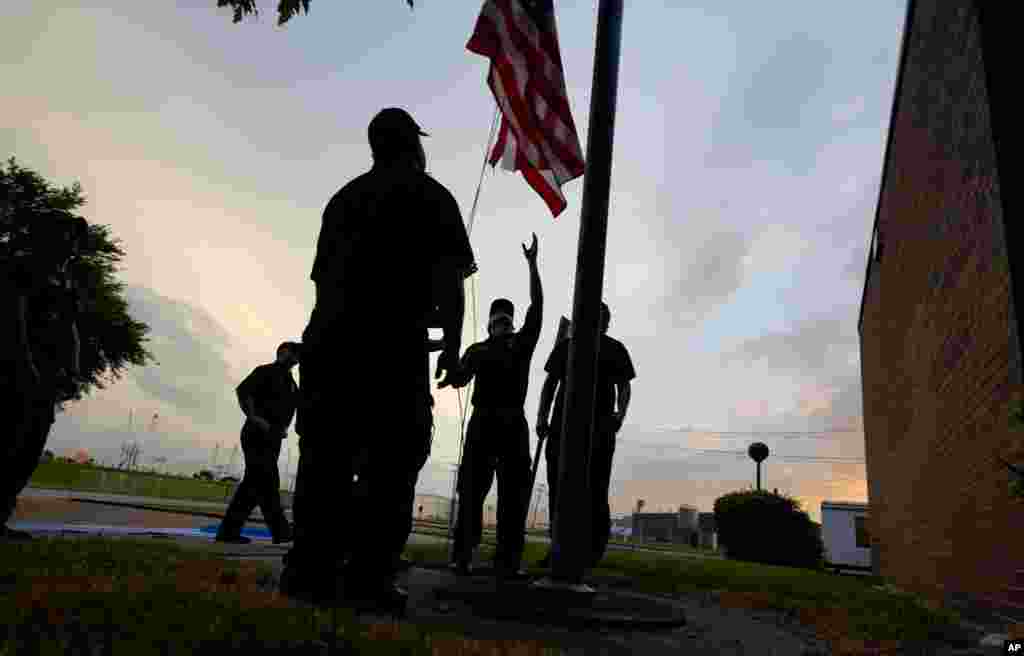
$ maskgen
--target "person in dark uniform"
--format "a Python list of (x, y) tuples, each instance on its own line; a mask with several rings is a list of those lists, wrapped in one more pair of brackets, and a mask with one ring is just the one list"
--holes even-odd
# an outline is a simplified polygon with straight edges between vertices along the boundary
[(0, 465), (0, 538), (10, 540), (31, 540), (31, 534), (6, 527), (15, 509), (18, 496), (28, 483), (39, 462), (55, 418), (55, 408), (63, 393), (70, 391), (79, 372), (80, 346), (76, 320), (80, 307), (79, 292), (74, 280), (73, 269), (82, 245), (88, 234), (88, 223), (83, 219), (56, 212), (51, 215), (39, 215), (35, 219), (27, 241), (9, 240), (0, 260), (0, 302), (5, 307), (2, 338), (5, 347), (0, 366), (0, 385), (11, 409), (6, 418), (9, 427)]
[[(611, 317), (608, 305), (602, 302), (600, 324), (601, 331), (596, 378), (593, 439), (590, 466), (590, 476), (592, 547), (587, 569), (594, 568), (604, 555), (611, 530), (611, 521), (608, 495), (617, 433), (625, 418), (631, 396), (631, 381), (636, 375), (632, 361), (626, 348), (621, 342), (607, 335)], [(548, 374), (542, 389), (536, 429), (538, 435), (548, 435), (545, 449), (549, 498), (549, 512), (553, 513), (557, 510), (558, 472), (566, 377), (571, 337), (556, 344), (544, 368)], [(551, 551), (537, 565), (544, 567), (550, 567)], [(556, 389), (558, 393), (549, 425), (548, 419)], [(559, 520), (556, 516), (552, 516), (552, 525)]]
[(220, 542), (239, 544), (250, 543), (250, 539), (241, 535), (241, 530), (254, 509), (259, 506), (275, 544), (292, 541), (292, 531), (283, 511), (280, 498), (280, 478), (278, 462), (282, 444), (295, 413), (298, 400), (298, 389), (290, 371), (300, 361), (301, 345), (293, 342), (283, 342), (277, 348), (275, 362), (259, 366), (248, 375), (236, 389), (238, 400), (246, 419), (241, 432), (241, 443), (245, 465), (245, 472), (228, 507), (215, 539)]
[(458, 475), (459, 512), (456, 524), (453, 567), (458, 574), (470, 574), (472, 552), (481, 543), (483, 504), (497, 474), (498, 490), (496, 574), (500, 578), (515, 578), (521, 575), (519, 570), (525, 542), (525, 524), (528, 511), (530, 475), (532, 461), (529, 448), (529, 428), (524, 409), (528, 386), (529, 368), (540, 334), (543, 300), (541, 283), (537, 265), (537, 240), (535, 234), (530, 248), (523, 247), (530, 274), (530, 302), (521, 331), (513, 332), (514, 305), (508, 299), (495, 299), (490, 308), (487, 339), (468, 348), (461, 362), (460, 375), (451, 383), (455, 387), (465, 386), (475, 376), (476, 382), (472, 398), (473, 410), (467, 429), (463, 457)]
[[(288, 595), (317, 603), (367, 604), (390, 609), (403, 609), (407, 593), (393, 583), (412, 525), (416, 480), (430, 452), (432, 423), (429, 358), (426, 347), (429, 327), (442, 327), (444, 345), (437, 362), (436, 378), (458, 369), (464, 309), (464, 282), (477, 268), (458, 206), (450, 192), (426, 173), (426, 157), (421, 138), (426, 135), (406, 111), (388, 107), (375, 115), (367, 130), (374, 166), (336, 192), (325, 208), (311, 275), (316, 287), (315, 306), (303, 336), (304, 356), (300, 368), (300, 403), (297, 417), (300, 457), (293, 508), (295, 538), (282, 575), (281, 590)], [(353, 503), (353, 480), (356, 455), (366, 454), (358, 475), (366, 490), (365, 501)]]

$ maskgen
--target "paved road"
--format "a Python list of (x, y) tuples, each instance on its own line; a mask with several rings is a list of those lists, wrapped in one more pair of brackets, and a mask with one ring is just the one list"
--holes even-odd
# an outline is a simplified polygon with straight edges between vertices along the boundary
[(209, 508), (213, 510), (224, 510), (227, 502), (217, 502), (138, 496), (70, 490), (26, 487), (21, 496), (67, 499), (72, 497), (99, 501), (109, 501), (125, 503), (133, 503), (151, 505), (182, 506), (196, 508)]
[[(66, 499), (71, 497), (99, 501), (106, 501), (147, 505), (178, 506), (196, 509), (209, 509), (214, 512), (223, 512), (226, 507), (225, 503), (170, 499), (91, 492), (48, 489), (28, 487), (23, 491), (23, 496), (39, 498)], [(718, 555), (678, 551), (653, 550), (635, 546), (610, 543), (608, 547), (610, 551), (636, 552), (683, 558), (719, 558)], [(93, 510), (86, 510), (104, 518), (101, 523), (110, 523), (105, 518), (113, 513), (112, 517), (117, 517), (116, 508), (108, 507), (101, 511), (96, 509), (102, 507), (89, 505)], [(539, 544), (549, 544), (550, 540), (547, 536), (527, 535), (527, 542)], [(414, 534), (429, 542), (444, 542), (446, 538), (430, 535)], [(208, 518), (196, 518), (190, 524), (201, 526), (208, 525), (212, 520)], [(169, 526), (182, 526), (181, 522), (167, 520)], [(253, 512), (253, 517), (262, 517), (258, 509)], [(490, 536), (493, 540), (493, 533), (485, 532), (485, 537)], [(167, 518), (177, 516), (164, 514)], [(290, 509), (285, 512), (290, 515)], [(146, 513), (156, 515), (160, 513)]]

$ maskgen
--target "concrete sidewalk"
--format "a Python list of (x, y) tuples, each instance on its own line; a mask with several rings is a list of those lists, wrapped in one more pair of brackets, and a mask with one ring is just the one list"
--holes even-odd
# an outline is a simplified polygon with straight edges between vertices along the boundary
[(54, 498), (67, 499), (72, 497), (98, 501), (104, 501), (143, 504), (149, 505), (180, 506), (198, 508), (206, 508), (223, 511), (227, 507), (228, 501), (218, 502), (191, 500), (103, 493), (73, 490), (27, 487), (20, 496), (27, 497)]

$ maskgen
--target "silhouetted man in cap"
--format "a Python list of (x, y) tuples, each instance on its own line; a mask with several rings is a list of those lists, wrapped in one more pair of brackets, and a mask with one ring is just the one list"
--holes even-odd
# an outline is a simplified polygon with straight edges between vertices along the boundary
[[(616, 436), (625, 418), (631, 396), (631, 381), (636, 375), (629, 353), (621, 342), (607, 335), (611, 317), (607, 304), (601, 303), (599, 350), (597, 368), (589, 483), (591, 499), (591, 524), (592, 536), (590, 556), (586, 568), (594, 568), (602, 558), (606, 549), (611, 529), (611, 521), (608, 496)], [(542, 389), (536, 429), (539, 436), (548, 435), (545, 447), (549, 497), (549, 512), (554, 514), (557, 508), (558, 473), (570, 338), (557, 342), (544, 368), (548, 374)], [(550, 567), (551, 552), (538, 564)], [(556, 389), (557, 393), (550, 424), (548, 419)], [(560, 520), (555, 514), (552, 518), (552, 523)]]
[(530, 302), (522, 328), (517, 332), (513, 331), (514, 306), (508, 299), (500, 298), (491, 303), (487, 339), (468, 348), (461, 361), (460, 372), (452, 382), (454, 387), (464, 387), (475, 375), (476, 381), (472, 398), (473, 412), (468, 424), (462, 460), (458, 475), (459, 510), (455, 534), (453, 569), (460, 574), (470, 574), (472, 552), (481, 543), (483, 504), (497, 474), (498, 488), (496, 575), (501, 579), (518, 578), (525, 541), (525, 523), (528, 509), (531, 460), (529, 446), (529, 428), (524, 409), (528, 386), (529, 368), (540, 334), (543, 300), (541, 283), (537, 265), (537, 242), (535, 234), (530, 248), (523, 247), (530, 274)]
[(241, 444), (245, 461), (245, 473), (228, 507), (216, 537), (216, 541), (239, 544), (250, 543), (250, 539), (241, 535), (241, 530), (254, 509), (259, 506), (275, 544), (292, 541), (292, 530), (284, 514), (280, 499), (280, 476), (278, 463), (282, 444), (295, 413), (298, 400), (298, 389), (290, 371), (300, 361), (301, 345), (291, 342), (283, 342), (277, 348), (275, 361), (258, 367), (249, 374), (236, 389), (239, 404), (246, 418), (241, 433)]
[(0, 389), (10, 409), (3, 418), (8, 428), (0, 460), (0, 540), (30, 540), (31, 534), (5, 526), (15, 509), (18, 496), (28, 483), (38, 464), (54, 421), (56, 404), (65, 393), (72, 391), (79, 368), (80, 346), (76, 321), (80, 308), (79, 292), (73, 274), (75, 262), (88, 235), (88, 224), (84, 219), (61, 212), (34, 215), (29, 231), (11, 236), (0, 256), (0, 302), (3, 316), (0, 336), (3, 352), (0, 362)]
[[(300, 459), (293, 509), (295, 540), (281, 583), (285, 593), (323, 603), (339, 600), (393, 609), (404, 608), (406, 593), (394, 585), (395, 572), (412, 527), (416, 479), (429, 454), (432, 422), (429, 361), (426, 347), (429, 326), (443, 327), (445, 345), (438, 359), (437, 377), (458, 367), (464, 307), (464, 281), (475, 269), (474, 258), (458, 206), (451, 193), (426, 173), (426, 155), (420, 138), (426, 135), (406, 111), (391, 107), (380, 112), (369, 124), (368, 135), (373, 158), (373, 167), (347, 184), (330, 200), (324, 212), (311, 277), (316, 287), (316, 303), (303, 337), (304, 355), (300, 368), (300, 402), (296, 426), (300, 437)], [(366, 501), (352, 503), (354, 458), (365, 451), (359, 477), (367, 487)], [(346, 552), (351, 552), (340, 592), (334, 581)]]

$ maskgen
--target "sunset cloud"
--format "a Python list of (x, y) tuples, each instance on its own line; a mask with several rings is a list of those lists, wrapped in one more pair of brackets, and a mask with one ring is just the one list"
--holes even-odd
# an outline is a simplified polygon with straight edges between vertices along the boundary
[[(344, 3), (321, 3), (282, 29), (267, 15), (240, 26), (208, 3), (150, 3), (110, 0), (101, 9), (70, 2), (20, 3), (0, 25), (0, 72), (6, 84), (0, 150), (61, 185), (81, 180), (87, 199), (85, 218), (109, 226), (128, 252), (120, 272), (134, 316), (149, 324), (159, 365), (136, 370), (60, 415), (51, 442), (63, 449), (81, 445), (115, 459), (125, 439), (146, 439), (148, 452), (187, 473), (237, 445), (241, 418), (231, 390), (253, 367), (270, 360), (279, 341), (299, 338), (314, 304), (310, 270), (323, 206), (342, 185), (371, 166), (365, 126), (378, 108), (405, 105), (432, 136), (426, 142), (429, 172), (451, 190), (468, 222), (495, 105), (485, 84), (486, 62), (463, 49), (477, 14), (459, 3), (434, 3), (410, 13), (403, 3), (369, 3), (356, 14)], [(613, 311), (611, 334), (628, 346), (637, 370), (631, 409), (617, 448), (612, 495), (614, 512), (628, 512), (640, 497), (652, 507), (691, 504), (708, 511), (716, 496), (752, 482), (752, 463), (741, 454), (757, 438), (778, 454), (863, 458), (863, 423), (856, 321), (888, 120), (903, 10), (891, 3), (807, 6), (786, 13), (773, 6), (734, 2), (630, 7), (625, 25), (603, 294)], [(477, 303), (481, 311), (498, 295), (512, 299), (520, 319), (529, 301), (528, 273), (519, 244), (537, 232), (545, 295), (544, 326), (533, 362), (525, 411), (532, 426), (559, 315), (572, 315), (583, 180), (565, 186), (568, 208), (556, 221), (518, 174), (486, 170), (470, 237), (480, 266)], [(573, 115), (586, 147), (596, 10), (592, 2), (558, 3), (561, 45)], [(768, 460), (766, 479), (815, 507), (823, 499), (865, 499), (863, 465)], [(449, 494), (467, 395), (438, 389), (434, 453), (420, 480), (420, 492)], [(828, 430), (851, 431), (790, 440), (771, 433)], [(141, 418), (160, 415), (156, 427), (126, 425), (129, 408)], [(485, 334), (482, 315), (464, 334), (464, 346)], [(396, 239), (416, 216), (393, 218)], [(281, 465), (298, 460), (293, 435)]]

